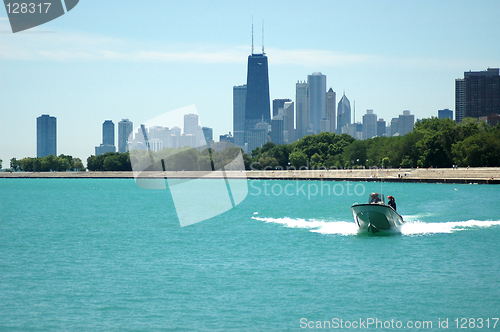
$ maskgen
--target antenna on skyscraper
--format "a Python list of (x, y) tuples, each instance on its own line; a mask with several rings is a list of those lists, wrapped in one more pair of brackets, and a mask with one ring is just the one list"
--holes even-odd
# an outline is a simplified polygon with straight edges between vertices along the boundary
[(263, 56), (265, 54), (264, 49), (264, 20), (262, 20), (262, 52)]
[(253, 26), (253, 14), (252, 16), (252, 46), (251, 53), (253, 56), (254, 52), (254, 41)]

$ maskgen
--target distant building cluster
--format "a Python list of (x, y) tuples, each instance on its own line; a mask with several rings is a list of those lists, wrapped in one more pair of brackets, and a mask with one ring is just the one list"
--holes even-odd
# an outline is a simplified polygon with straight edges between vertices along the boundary
[(337, 105), (336, 100), (336, 94), (331, 87), (327, 90), (326, 76), (319, 72), (313, 73), (307, 77), (307, 81), (297, 81), (296, 86), (295, 102), (290, 99), (273, 99), (272, 104), (272, 115), (270, 106), (268, 70), (268, 61), (263, 49), (262, 54), (252, 54), (248, 57), (247, 78), (247, 84), (233, 86), (233, 121), (234, 143), (248, 152), (270, 141), (277, 144), (291, 143), (305, 136), (325, 132), (346, 133), (358, 139), (366, 139), (378, 136), (385, 136), (404, 135), (412, 131), (415, 120), (408, 110), (397, 118), (393, 118), (387, 127), (384, 119), (377, 119), (377, 115), (371, 110), (367, 110), (362, 123), (356, 123), (352, 118), (350, 101), (344, 93)]
[(182, 130), (179, 126), (174, 126), (170, 128), (161, 126), (145, 127), (145, 125), (141, 125), (138, 129), (133, 138), (129, 136), (129, 149), (147, 149), (153, 151), (159, 151), (165, 148), (194, 147), (198, 147), (206, 145), (206, 142), (204, 132), (209, 133), (211, 128), (207, 128), (204, 130), (199, 124), (199, 119), (197, 114), (184, 114), (184, 127)]
[[(318, 71), (307, 76), (307, 81), (297, 81), (296, 86), (295, 102), (290, 99), (273, 99), (272, 104), (272, 113), (269, 90), (268, 60), (263, 48), (261, 54), (254, 54), (252, 44), (252, 53), (248, 58), (247, 83), (233, 87), (233, 132), (219, 136), (219, 145), (236, 144), (248, 152), (271, 141), (277, 145), (291, 143), (307, 135), (329, 132), (340, 134), (346, 133), (359, 140), (383, 136), (402, 136), (412, 131), (415, 121), (414, 115), (405, 109), (397, 118), (392, 118), (389, 123), (379, 117), (370, 108), (362, 117), (362, 122), (355, 122), (355, 104), (352, 113), (350, 101), (344, 93), (337, 104), (336, 94), (330, 87), (327, 91), (326, 76)], [(200, 127), (197, 114), (184, 114), (184, 128), (155, 126), (147, 128), (143, 125), (133, 134), (133, 124), (128, 118), (118, 122), (118, 152), (125, 152), (131, 149), (146, 149), (157, 151), (167, 148), (190, 147), (198, 147), (213, 143), (213, 129), (209, 127)], [(500, 77), (498, 68), (489, 68), (485, 71), (464, 72), (464, 78), (455, 79), (455, 121), (460, 122), (466, 117), (479, 118), (495, 127), (500, 121)], [(37, 118), (37, 156), (57, 155), (57, 124), (56, 117), (44, 114)], [(105, 120), (102, 126), (102, 143), (95, 147), (95, 155), (117, 151), (115, 143), (115, 127), (112, 120)], [(453, 111), (449, 109), (438, 110), (438, 119), (446, 118), (453, 119)]]
[[(200, 127), (198, 115), (194, 114), (184, 114), (184, 129), (177, 126), (170, 127), (158, 126), (147, 127), (143, 124), (138, 128), (136, 133), (133, 133), (133, 123), (128, 119), (124, 119), (118, 123), (118, 152), (126, 152), (133, 149), (144, 150), (148, 149), (155, 152), (160, 151), (165, 148), (194, 147), (204, 146), (208, 143), (213, 141), (213, 129), (209, 127)], [(108, 152), (115, 152), (114, 137), (114, 123), (110, 120), (106, 120), (103, 124), (103, 143), (95, 149), (96, 156)]]

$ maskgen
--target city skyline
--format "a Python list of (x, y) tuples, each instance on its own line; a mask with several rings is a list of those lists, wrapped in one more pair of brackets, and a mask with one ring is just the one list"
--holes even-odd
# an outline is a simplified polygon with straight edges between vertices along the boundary
[[(479, 4), (462, 1), (423, 2), (413, 3), (394, 1), (373, 2), (321, 1), (304, 6), (298, 3), (257, 1), (237, 5), (230, 2), (198, 3), (194, 12), (190, 3), (180, 3), (173, 7), (157, 0), (139, 8), (129, 1), (122, 1), (119, 15), (109, 15), (117, 9), (110, 3), (99, 4), (105, 17), (96, 16), (93, 3), (81, 3), (67, 15), (25, 32), (11, 34), (5, 10), (0, 11), (0, 65), (2, 77), (0, 81), (0, 159), (6, 160), (36, 155), (36, 129), (32, 121), (41, 114), (51, 114), (58, 119), (58, 153), (70, 154), (85, 161), (102, 139), (101, 124), (106, 119), (111, 119), (116, 123), (125, 117), (138, 124), (177, 108), (195, 104), (204, 126), (213, 128), (215, 138), (233, 131), (232, 88), (246, 82), (246, 62), (251, 50), (251, 20), (266, 22), (266, 54), (269, 59), (270, 99), (292, 99), (295, 103), (296, 82), (315, 72), (320, 72), (328, 77), (327, 87), (336, 92), (338, 101), (344, 92), (358, 108), (356, 122), (362, 121), (360, 115), (369, 109), (387, 121), (407, 109), (418, 118), (437, 116), (437, 110), (448, 109), (455, 111), (455, 79), (461, 78), (466, 70), (479, 71), (500, 66), (498, 57), (500, 46), (495, 42), (500, 26), (496, 14), (500, 9), (499, 1), (483, 1)], [(123, 17), (135, 17), (131, 24), (124, 24)], [(255, 44), (258, 50), (261, 43), (260, 36), (256, 33)], [(19, 136), (20, 128), (27, 133)], [(283, 19), (277, 21), (277, 12)]]

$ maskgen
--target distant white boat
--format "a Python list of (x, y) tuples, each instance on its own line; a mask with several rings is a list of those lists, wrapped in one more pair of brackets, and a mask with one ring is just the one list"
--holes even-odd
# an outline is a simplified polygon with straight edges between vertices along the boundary
[(382, 199), (378, 199), (378, 193), (375, 200), (373, 197), (373, 193), (370, 197), (370, 203), (364, 204), (356, 204), (351, 207), (355, 223), (356, 223), (361, 231), (366, 231), (373, 234), (380, 232), (395, 231), (399, 231), (404, 222), (403, 218), (390, 206), (385, 204), (382, 196)]

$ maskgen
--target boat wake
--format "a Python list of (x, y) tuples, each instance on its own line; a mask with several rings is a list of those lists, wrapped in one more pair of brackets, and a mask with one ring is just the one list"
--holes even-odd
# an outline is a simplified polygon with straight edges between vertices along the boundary
[[(346, 236), (355, 235), (359, 234), (359, 229), (353, 221), (332, 221), (314, 220), (296, 219), (287, 217), (279, 218), (254, 217), (252, 219), (269, 223), (280, 224), (288, 228), (292, 228), (309, 229), (311, 232), (323, 234), (336, 234)], [(482, 221), (476, 220), (443, 222), (439, 223), (428, 223), (414, 220), (412, 221), (407, 221), (403, 226), (399, 228), (399, 233), (403, 235), (419, 235), (430, 234), (451, 233), (481, 227), (500, 226), (500, 221)], [(402, 219), (407, 219), (404, 215)]]
[(401, 233), (405, 235), (429, 234), (444, 233), (452, 233), (458, 231), (462, 231), (475, 228), (482, 227), (487, 227), (496, 226), (500, 225), (500, 221), (489, 221), (470, 220), (466, 221), (460, 221), (433, 223), (427, 223), (419, 221), (410, 221), (405, 223), (401, 229)]

